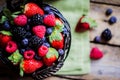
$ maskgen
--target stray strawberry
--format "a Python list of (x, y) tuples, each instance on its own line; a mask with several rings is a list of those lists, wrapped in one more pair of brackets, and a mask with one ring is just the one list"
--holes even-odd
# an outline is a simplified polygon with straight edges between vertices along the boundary
[(82, 16), (78, 22), (75, 29), (76, 32), (83, 32), (92, 28), (96, 27), (97, 25), (96, 21), (91, 18), (89, 18), (86, 16)]
[(44, 12), (37, 4), (30, 2), (32, 3), (27, 3), (25, 6), (24, 10), (24, 14), (28, 17), (32, 17), (33, 15), (38, 14), (43, 15), (44, 13)]
[(45, 56), (46, 55), (48, 51), (48, 47), (47, 47), (43, 45), (39, 47), (38, 51), (38, 55), (41, 57)]
[(46, 32), (46, 30), (45, 26), (41, 25), (40, 25), (33, 27), (33, 29), (32, 30), (34, 34), (40, 38), (43, 38)]
[(32, 50), (28, 50), (24, 52), (24, 58), (27, 59), (33, 59), (35, 55), (35, 52)]
[(25, 26), (27, 23), (27, 17), (24, 15), (19, 15), (15, 18), (14, 19), (14, 23), (18, 26)]
[(93, 59), (98, 60), (96, 59), (101, 59), (103, 56), (102, 50), (101, 52), (97, 47), (93, 47), (95, 48), (92, 48), (90, 55), (90, 58)]
[(43, 20), (44, 24), (48, 26), (54, 27), (56, 25), (55, 20), (55, 16), (51, 14), (50, 14), (46, 16), (45, 16)]
[(7, 43), (6, 50), (5, 48), (6, 52), (11, 53), (15, 52), (17, 49), (17, 45), (14, 41), (10, 41)]
[(21, 61), (20, 66), (20, 75), (23, 76), (24, 72), (30, 74), (28, 73), (33, 73), (34, 72), (38, 69), (42, 67), (43, 65), (42, 61), (40, 61), (33, 59), (25, 59)]
[(55, 29), (49, 37), (49, 40), (52, 46), (53, 47), (57, 49), (62, 49), (64, 46), (64, 39), (61, 33), (56, 30)]
[(51, 66), (58, 58), (58, 51), (57, 53), (56, 49), (52, 48), (49, 48), (48, 52), (43, 59), (44, 62), (46, 66)]

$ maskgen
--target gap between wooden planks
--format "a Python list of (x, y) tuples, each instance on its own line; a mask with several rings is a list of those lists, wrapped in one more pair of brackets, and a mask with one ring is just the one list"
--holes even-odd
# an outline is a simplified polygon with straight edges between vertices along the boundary
[[(90, 12), (89, 16), (95, 19), (98, 24), (98, 27), (90, 31), (90, 40), (93, 41), (95, 37), (96, 36), (100, 36), (103, 30), (106, 30), (104, 29), (109, 28), (111, 31), (113, 35), (112, 39), (108, 42), (108, 44), (112, 44), (115, 45), (120, 46), (120, 7), (107, 5), (101, 4), (97, 4), (91, 3), (90, 6)], [(117, 18), (117, 23), (116, 23), (112, 25), (111, 25), (107, 22), (105, 22), (105, 20), (108, 21), (111, 16), (116, 16)], [(113, 13), (109, 16), (106, 16), (105, 13), (105, 11), (109, 8), (113, 9)]]

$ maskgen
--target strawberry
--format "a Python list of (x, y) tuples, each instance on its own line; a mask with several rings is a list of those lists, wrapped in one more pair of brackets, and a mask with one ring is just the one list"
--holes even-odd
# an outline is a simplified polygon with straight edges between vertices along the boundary
[(43, 15), (44, 13), (44, 11), (36, 4), (31, 2), (26, 4), (24, 9), (24, 13), (27, 17), (31, 17), (36, 14), (38, 14)]
[(11, 41), (12, 37), (8, 35), (2, 34), (0, 32), (0, 47), (5, 48), (8, 42)]
[(43, 60), (46, 66), (51, 66), (58, 58), (58, 51), (57, 53), (56, 49), (52, 48), (49, 48), (48, 53), (44, 56)]
[(78, 32), (83, 32), (88, 30), (92, 28), (97, 26), (97, 25), (96, 21), (91, 18), (89, 18), (86, 16), (82, 16), (79, 20), (76, 26), (75, 31)]
[(29, 74), (30, 73), (36, 72), (35, 71), (43, 66), (43, 63), (40, 61), (33, 59), (25, 59), (21, 61), (20, 66), (20, 75), (23, 76), (24, 72)]
[(103, 56), (103, 52), (101, 51), (96, 47), (92, 48), (92, 49), (90, 53), (90, 58), (92, 59), (96, 59), (94, 60), (98, 59), (101, 59)]
[(44, 24), (48, 26), (54, 27), (56, 25), (55, 20), (55, 16), (53, 14), (49, 14), (45, 16), (43, 20)]
[(18, 16), (14, 18), (14, 23), (18, 26), (25, 26), (27, 23), (27, 17), (24, 15), (18, 15)]
[(34, 26), (32, 30), (34, 34), (40, 38), (43, 38), (46, 32), (46, 30), (45, 26), (41, 25), (37, 25), (39, 26)]
[(57, 49), (62, 49), (64, 46), (64, 39), (61, 33), (56, 30), (55, 29), (49, 37), (49, 40), (52, 46), (53, 47)]
[(56, 22), (55, 29), (59, 31), (60, 32), (62, 32), (64, 27), (64, 25), (60, 19), (58, 18), (56, 18), (55, 21)]

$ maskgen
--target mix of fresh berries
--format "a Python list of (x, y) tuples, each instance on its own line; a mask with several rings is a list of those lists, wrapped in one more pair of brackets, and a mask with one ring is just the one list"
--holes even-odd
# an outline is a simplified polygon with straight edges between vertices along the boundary
[(92, 48), (92, 49), (90, 53), (90, 58), (95, 60), (100, 59), (102, 58), (104, 54), (103, 53), (103, 52), (96, 47)]
[(111, 40), (112, 36), (111, 30), (107, 28), (108, 29), (106, 29), (101, 33), (101, 37), (104, 41), (108, 41)]
[(76, 26), (75, 31), (78, 32), (83, 32), (93, 28), (97, 26), (97, 25), (96, 21), (91, 18), (90, 18), (86, 16), (82, 16), (79, 20)]
[[(0, 48), (4, 50), (4, 51), (9, 54), (6, 55), (13, 65), (17, 67), (20, 66), (20, 75), (22, 76), (25, 74), (23, 73), (30, 74), (36, 71), (36, 70), (45, 68), (50, 66), (54, 64), (60, 56), (64, 55), (64, 39), (65, 39), (64, 35), (67, 34), (67, 30), (63, 23), (63, 22), (58, 16), (53, 13), (49, 6), (44, 7), (40, 7), (40, 6), (34, 3), (31, 2), (26, 4), (23, 13), (22, 11), (18, 12), (13, 12), (11, 15), (9, 15), (3, 14), (2, 18), (1, 19), (3, 23), (1, 23), (2, 27), (0, 27)], [(8, 10), (7, 10), (7, 11), (11, 12)], [(14, 13), (14, 16), (13, 14)]]

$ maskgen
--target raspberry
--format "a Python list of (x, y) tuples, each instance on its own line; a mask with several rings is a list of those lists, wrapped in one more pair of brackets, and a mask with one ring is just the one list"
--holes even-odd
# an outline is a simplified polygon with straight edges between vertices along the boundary
[(33, 29), (32, 30), (34, 34), (40, 38), (43, 38), (46, 32), (46, 30), (45, 26), (41, 25), (40, 25), (33, 27)]
[(47, 47), (43, 45), (40, 47), (39, 46), (38, 52), (39, 56), (44, 57), (46, 55), (48, 51), (48, 47)]
[(43, 42), (40, 38), (36, 36), (32, 36), (29, 40), (29, 45), (30, 47), (35, 48), (39, 47)]
[(12, 32), (14, 38), (18, 39), (18, 37), (21, 38), (25, 38), (26, 37), (26, 33), (27, 33), (25, 29), (21, 27), (17, 27), (15, 26), (13, 27), (11, 32)]
[(100, 59), (103, 57), (103, 52), (101, 51), (96, 47), (92, 48), (92, 49), (90, 53), (90, 58), (95, 60)]
[(36, 14), (32, 16), (31, 21), (32, 25), (41, 25), (43, 22), (43, 18), (40, 14)]
[(50, 14), (46, 16), (45, 16), (43, 20), (44, 24), (48, 26), (52, 26), (52, 27), (56, 25), (55, 20), (55, 16), (51, 14)]
[(14, 19), (14, 23), (18, 26), (25, 26), (27, 23), (27, 17), (24, 15), (19, 15), (15, 18)]
[(24, 58), (27, 59), (33, 59), (34, 55), (35, 57), (35, 52), (32, 50), (28, 50), (24, 52)]
[(15, 52), (17, 49), (17, 44), (15, 42), (11, 41), (9, 41), (6, 47), (6, 52), (11, 53)]

